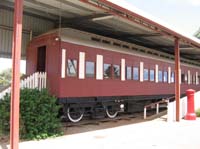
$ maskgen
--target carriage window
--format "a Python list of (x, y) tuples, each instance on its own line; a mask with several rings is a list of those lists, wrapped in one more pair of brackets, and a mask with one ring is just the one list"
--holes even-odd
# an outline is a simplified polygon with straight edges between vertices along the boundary
[(161, 82), (162, 82), (162, 71), (159, 71), (158, 74), (158, 81)]
[(148, 81), (149, 77), (148, 74), (148, 69), (144, 69), (144, 75), (143, 73), (144, 77), (144, 81)]
[(193, 75), (193, 84), (196, 84), (196, 77), (197, 76)]
[(193, 75), (191, 75), (191, 84), (193, 84)]
[(104, 64), (104, 78), (106, 79), (111, 78), (111, 64)]
[(188, 81), (188, 78), (186, 73), (184, 76), (185, 83), (189, 82)]
[(181, 83), (185, 83), (186, 82), (185, 78), (185, 74), (181, 74)]
[(87, 61), (86, 64), (86, 77), (94, 77), (94, 71), (95, 67), (93, 66), (95, 66), (94, 63), (94, 62)]
[(175, 75), (173, 71), (171, 74), (171, 82), (174, 83), (175, 79)]
[(127, 65), (126, 70), (126, 78), (127, 80), (131, 80), (132, 78), (132, 67), (128, 67)]
[(166, 82), (168, 81), (168, 75), (167, 71), (164, 71), (164, 76), (163, 81)]
[(134, 67), (133, 70), (133, 80), (139, 80), (139, 71), (138, 67)]
[(113, 65), (114, 78), (118, 78), (116, 79), (120, 78), (120, 66), (118, 65)]
[(77, 60), (72, 59), (68, 59), (67, 72), (67, 76), (73, 77), (77, 76)]
[(154, 70), (150, 70), (150, 81), (154, 81), (155, 77), (155, 71)]
[(200, 78), (199, 74), (198, 77), (198, 83), (199, 85)]

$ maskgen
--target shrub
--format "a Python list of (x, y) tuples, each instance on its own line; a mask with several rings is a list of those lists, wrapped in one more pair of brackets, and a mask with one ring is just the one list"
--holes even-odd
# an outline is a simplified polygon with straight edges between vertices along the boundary
[[(49, 95), (48, 91), (44, 90), (40, 91), (36, 89), (23, 89), (20, 93), (20, 138), (23, 139), (43, 139), (52, 136), (56, 136), (60, 134), (61, 132), (61, 126), (60, 121), (58, 118), (58, 112), (60, 108), (56, 103), (56, 98)], [(5, 135), (9, 133), (10, 105), (10, 95), (7, 94), (4, 98), (5, 99), (0, 101), (0, 133), (5, 134)]]
[(200, 117), (200, 108), (196, 110), (196, 116), (199, 117)]

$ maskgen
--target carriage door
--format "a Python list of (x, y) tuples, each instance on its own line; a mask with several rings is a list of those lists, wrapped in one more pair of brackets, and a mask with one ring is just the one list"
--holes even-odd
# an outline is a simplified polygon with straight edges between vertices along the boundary
[(46, 46), (41, 46), (43, 47), (39, 47), (37, 53), (37, 72), (45, 72), (46, 66)]

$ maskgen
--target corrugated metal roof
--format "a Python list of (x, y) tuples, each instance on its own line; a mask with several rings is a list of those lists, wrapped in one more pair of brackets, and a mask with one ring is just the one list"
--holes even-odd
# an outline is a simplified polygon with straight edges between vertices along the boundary
[[(50, 28), (46, 20), (50, 20), (54, 22), (57, 27), (69, 27), (93, 33), (113, 38), (140, 45), (148, 48), (152, 48), (156, 50), (165, 52), (170, 54), (174, 54), (174, 38), (180, 38), (181, 56), (192, 60), (196, 60), (200, 62), (200, 56), (196, 55), (194, 57), (194, 53), (200, 53), (200, 42), (199, 40), (179, 32), (175, 29), (166, 24), (159, 20), (147, 14), (136, 8), (129, 6), (125, 1), (119, 0), (24, 0), (24, 9), (25, 13), (30, 14), (23, 19), (27, 20), (23, 27), (29, 29), (31, 25), (33, 30), (37, 32), (41, 32), (46, 31), (53, 28), (53, 24)], [(4, 0), (0, 6), (7, 8), (13, 8), (13, 0)], [(34, 20), (29, 19), (36, 15)], [(8, 21), (12, 22), (12, 20), (5, 20), (5, 22)]]
[[(13, 23), (13, 11), (9, 9), (2, 8), (0, 7), (0, 49), (0, 57), (6, 58), (10, 58), (11, 57), (12, 45), (12, 41)], [(39, 18), (28, 15), (24, 15), (23, 22), (23, 28), (22, 47), (22, 58), (25, 59), (26, 53), (26, 49), (28, 42), (29, 44), (31, 34), (33, 34), (33, 36), (36, 36), (40, 34), (48, 31), (53, 28), (55, 24), (53, 22)]]

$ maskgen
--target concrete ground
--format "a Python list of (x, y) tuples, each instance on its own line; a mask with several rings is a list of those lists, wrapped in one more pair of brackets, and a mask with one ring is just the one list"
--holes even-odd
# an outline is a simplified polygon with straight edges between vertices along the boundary
[[(190, 121), (182, 120), (179, 123), (175, 122), (166, 122), (162, 116), (161, 118), (149, 121), (139, 121), (131, 120), (127, 121), (125, 120), (114, 122), (103, 123), (97, 126), (92, 125), (88, 125), (75, 128), (67, 128), (66, 135), (61, 137), (38, 141), (32, 141), (24, 142), (20, 143), (20, 149), (42, 149), (46, 148), (51, 149), (63, 149), (65, 148), (72, 149), (123, 149), (169, 149), (200, 149), (200, 117), (195, 121)], [(114, 128), (107, 128), (108, 123), (114, 126)], [(3, 148), (8, 148), (4, 146)], [(0, 148), (1, 149), (1, 144)]]

